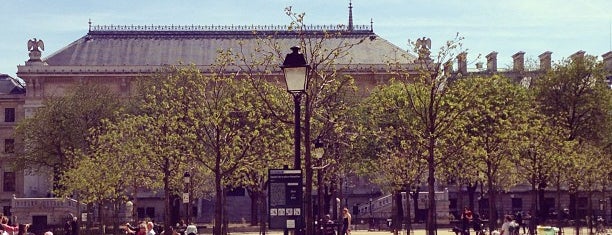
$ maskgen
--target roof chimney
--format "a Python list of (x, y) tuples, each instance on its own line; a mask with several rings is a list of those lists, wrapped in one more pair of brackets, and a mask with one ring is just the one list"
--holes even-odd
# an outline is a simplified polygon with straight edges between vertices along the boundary
[(453, 71), (453, 67), (452, 67), (453, 65), (451, 60), (448, 60), (448, 61), (444, 63), (444, 74), (445, 76), (449, 76), (451, 75)]
[(353, 8), (352, 5), (352, 1), (349, 1), (349, 19), (348, 26), (347, 30), (350, 31), (354, 30), (353, 29), (353, 23), (352, 8)]
[(466, 52), (462, 52), (456, 57), (458, 61), (458, 72), (462, 74), (463, 75), (467, 75), (467, 54)]
[(612, 73), (612, 51), (610, 51), (602, 55), (604, 66), (605, 69), (610, 73)]
[(490, 53), (486, 56), (487, 62), (487, 71), (492, 72), (497, 72), (497, 52), (494, 51)]
[(551, 56), (552, 52), (548, 51), (547, 51), (539, 55), (540, 63), (540, 70), (545, 71), (547, 71), (551, 69), (552, 63)]
[(513, 60), (513, 70), (516, 71), (524, 71), (524, 56), (525, 52), (521, 51), (518, 52), (512, 56)]
[(581, 50), (571, 55), (570, 56), (571, 60), (576, 60), (585, 58), (584, 57), (586, 52)]

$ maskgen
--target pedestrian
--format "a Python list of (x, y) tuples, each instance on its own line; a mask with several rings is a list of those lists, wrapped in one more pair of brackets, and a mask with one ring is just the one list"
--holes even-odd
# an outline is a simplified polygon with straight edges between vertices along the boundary
[(4, 232), (8, 234), (9, 232), (12, 233), (17, 232), (19, 228), (17, 227), (19, 226), (12, 226), (8, 225), (8, 221), (9, 221), (8, 217), (4, 216), (3, 215), (0, 219), (0, 223), (2, 227), (3, 232)]
[(74, 217), (72, 213), (69, 213), (64, 224), (64, 234), (68, 235), (72, 235), (72, 222)]
[(461, 228), (464, 235), (469, 235), (469, 230), (471, 222), (473, 219), (473, 214), (471, 210), (470, 211), (468, 207), (464, 207), (464, 210), (461, 216), (462, 227)]
[(186, 228), (184, 234), (187, 235), (197, 235), (197, 228), (193, 223), (193, 222), (189, 224)]
[(144, 222), (143, 222), (138, 225), (138, 229), (135, 233), (135, 235), (145, 235), (147, 234), (146, 230), (147, 228), (147, 224)]
[(18, 231), (17, 235), (25, 235), (29, 233), (27, 231), (30, 225), (28, 224), (19, 224), (18, 227), (19, 231)]
[(523, 219), (522, 214), (522, 212), (518, 211), (515, 216), (515, 220), (519, 227), (519, 229), (518, 233), (520, 233), (521, 227), (523, 231), (522, 233), (524, 234), (525, 232), (525, 228)]
[(477, 213), (473, 213), (473, 221), (472, 221), (474, 232), (475, 230), (476, 235), (484, 235), (483, 228), (484, 226), (482, 220), (480, 219), (480, 215)]
[(538, 219), (530, 210), (527, 214), (526, 218), (528, 223), (527, 225), (528, 233), (531, 235), (537, 234), (536, 233), (536, 227), (538, 223)]
[(123, 228), (125, 232), (125, 234), (131, 235), (135, 235), (139, 227), (131, 225), (129, 222), (127, 222), (123, 225), (122, 229)]
[(150, 221), (146, 223), (146, 228), (147, 230), (146, 235), (155, 235), (156, 233), (154, 229), (154, 223)]
[(324, 216), (324, 219), (322, 223), (323, 229), (323, 234), (326, 235), (335, 235), (334, 225), (334, 221), (332, 219), (331, 221), (331, 216), (328, 214)]
[(506, 215), (504, 220), (504, 224), (503, 222), (500, 235), (511, 235), (510, 230), (510, 224), (512, 221), (512, 217), (510, 215)]
[(77, 235), (79, 234), (79, 230), (78, 219), (76, 216), (73, 216), (71, 222), (70, 221), (71, 229), (71, 233), (72, 231), (71, 235)]
[(342, 229), (340, 234), (338, 235), (350, 235), (351, 231), (350, 227), (351, 225), (351, 216), (347, 208), (345, 206), (342, 211)]

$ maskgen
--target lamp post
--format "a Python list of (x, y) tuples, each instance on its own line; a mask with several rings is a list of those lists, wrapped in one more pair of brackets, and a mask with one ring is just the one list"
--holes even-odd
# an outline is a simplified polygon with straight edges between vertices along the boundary
[(293, 96), (294, 100), (295, 113), (294, 120), (294, 138), (295, 144), (294, 149), (295, 153), (294, 160), (294, 169), (301, 169), (300, 146), (301, 133), (300, 120), (300, 106), (302, 94), (306, 93), (308, 82), (308, 74), (310, 67), (306, 62), (304, 55), (299, 52), (300, 48), (296, 46), (291, 47), (292, 53), (287, 54), (282, 66), (281, 67), (283, 71), (287, 87), (287, 91)]
[[(294, 159), (294, 169), (299, 170), (301, 169), (301, 162), (300, 153), (301, 147), (300, 142), (301, 136), (300, 113), (300, 107), (302, 94), (305, 94), (308, 87), (308, 80), (310, 67), (307, 63), (303, 53), (299, 53), (300, 47), (295, 46), (291, 47), (292, 53), (287, 54), (282, 66), (280, 66), (283, 72), (287, 87), (287, 91), (293, 96), (295, 109), (294, 112)], [(310, 193), (307, 179), (307, 188), (306, 192), (307, 198), (307, 205), (305, 213), (307, 219), (312, 212), (310, 206)], [(301, 229), (301, 222), (296, 228), (296, 230)], [(307, 167), (308, 167), (309, 159), (306, 159)]]
[(186, 222), (187, 226), (189, 224), (190, 216), (190, 202), (190, 194), (189, 189), (190, 179), (191, 175), (190, 175), (189, 171), (186, 171), (183, 176), (184, 185), (183, 202), (185, 204), (186, 216)]
[(373, 200), (370, 194), (369, 203), (369, 215), (370, 219), (369, 224), (369, 229), (373, 229), (373, 228), (374, 222), (373, 224), (374, 219), (372, 210), (372, 202)]
[(317, 213), (318, 215), (318, 219), (321, 223), (319, 227), (320, 234), (323, 234), (324, 228), (324, 223), (327, 222), (323, 220), (325, 213), (325, 204), (324, 199), (325, 193), (323, 189), (324, 187), (323, 176), (323, 171), (326, 166), (323, 166), (322, 158), (324, 154), (324, 145), (318, 137), (314, 143), (314, 149), (312, 152), (313, 157), (319, 161), (320, 166), (312, 168), (317, 169), (317, 181), (318, 185), (317, 192), (317, 199), (318, 209)]

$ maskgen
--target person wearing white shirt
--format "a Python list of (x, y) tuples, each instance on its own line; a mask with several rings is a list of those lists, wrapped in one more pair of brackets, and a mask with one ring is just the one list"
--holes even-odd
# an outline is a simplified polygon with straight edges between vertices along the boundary
[(192, 223), (187, 226), (185, 231), (185, 235), (197, 235), (197, 227)]

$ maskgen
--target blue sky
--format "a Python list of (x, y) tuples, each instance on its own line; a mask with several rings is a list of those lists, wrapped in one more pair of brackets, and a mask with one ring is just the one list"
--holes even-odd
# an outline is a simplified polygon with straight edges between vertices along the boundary
[[(484, 56), (493, 51), (498, 51), (498, 68), (511, 67), (511, 56), (518, 51), (524, 51), (527, 59), (537, 60), (537, 56), (546, 51), (552, 51), (553, 61), (558, 61), (580, 50), (598, 56), (612, 50), (612, 0), (585, 0), (581, 1), (561, 0), (447, 0), (416, 1), (409, 0), (353, 0), (353, 24), (368, 25), (374, 20), (374, 33), (402, 48), (408, 49), (408, 41), (423, 37), (431, 37), (434, 50), (458, 33), (465, 38), (464, 46), (468, 51), (468, 61), (485, 61)], [(42, 39), (45, 43), (44, 58), (81, 37), (87, 33), (89, 19), (96, 25), (286, 25), (291, 21), (284, 13), (284, 7), (291, 6), (295, 12), (306, 13), (306, 24), (322, 25), (348, 24), (348, 0), (179, 0), (169, 1), (147, 0), (47, 0), (35, 1), (13, 0), (0, 0), (0, 72), (16, 77), (16, 67), (28, 59), (27, 41), (32, 38)], [(476, 60), (479, 53), (481, 58)]]

